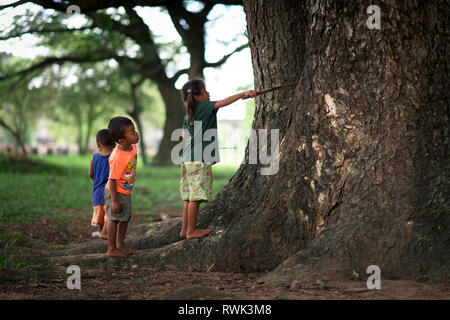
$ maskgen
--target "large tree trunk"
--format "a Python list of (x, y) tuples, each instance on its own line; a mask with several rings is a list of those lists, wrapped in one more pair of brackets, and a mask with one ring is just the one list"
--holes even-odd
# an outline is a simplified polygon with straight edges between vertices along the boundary
[(246, 153), (245, 162), (227, 185), (214, 200), (200, 211), (198, 226), (211, 228), (212, 233), (203, 239), (179, 241), (180, 223), (153, 227), (147, 236), (131, 244), (140, 249), (156, 248), (134, 257), (153, 265), (204, 269), (214, 262), (219, 270), (274, 270), (265, 277), (266, 282), (282, 282), (318, 274), (331, 278), (352, 276), (353, 271), (363, 275), (369, 265), (379, 265), (383, 277), (417, 278), (426, 275), (443, 280), (449, 280), (450, 171), (449, 160), (449, 119), (446, 40), (447, 36), (448, 4), (444, 1), (431, 1), (420, 5), (413, 1), (385, 1), (381, 6), (381, 30), (366, 27), (368, 3), (362, 0), (351, 2), (326, 0), (318, 1), (269, 1), (247, 0), (244, 4), (247, 18), (256, 89), (264, 88), (295, 80), (300, 81), (296, 88), (266, 94), (257, 98), (253, 129), (279, 129), (279, 171), (273, 175), (261, 175), (262, 165), (249, 164), (249, 147)]
[[(278, 83), (279, 78), (293, 71), (300, 83), (294, 95), (278, 94), (260, 99), (254, 126), (280, 129), (280, 171), (258, 187), (256, 174), (246, 168), (249, 194), (257, 193), (271, 199), (260, 202), (258, 211), (263, 221), (275, 220), (259, 233), (276, 234), (265, 240), (274, 239), (266, 251), (280, 252), (279, 258), (285, 259), (291, 248), (304, 247), (268, 276), (267, 280), (286, 280), (307, 275), (314, 271), (351, 276), (353, 271), (364, 274), (368, 265), (377, 264), (386, 277), (413, 277), (430, 273), (442, 279), (449, 277), (449, 167), (448, 130), (449, 118), (445, 23), (448, 19), (448, 5), (443, 1), (418, 5), (413, 2), (386, 1), (381, 7), (381, 30), (367, 28), (367, 2), (307, 1), (300, 5), (297, 1), (259, 5), (258, 1), (245, 2), (255, 72), (256, 88)], [(305, 59), (292, 69), (292, 58), (296, 56)], [(301, 26), (289, 26), (292, 16), (297, 16)], [(301, 31), (301, 36), (283, 30)], [(300, 239), (292, 244), (293, 233)]]

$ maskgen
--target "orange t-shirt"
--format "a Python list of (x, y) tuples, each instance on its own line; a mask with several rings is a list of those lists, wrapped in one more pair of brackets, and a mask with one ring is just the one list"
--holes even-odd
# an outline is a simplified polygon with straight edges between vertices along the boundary
[[(135, 183), (136, 177), (137, 153), (137, 149), (134, 143), (131, 151), (125, 151), (121, 150), (117, 147), (114, 149), (109, 158), (110, 171), (109, 172), (109, 179), (113, 179), (116, 180), (116, 184), (117, 192), (125, 194), (132, 194), (132, 189)], [(109, 180), (105, 187), (106, 189), (110, 189)]]

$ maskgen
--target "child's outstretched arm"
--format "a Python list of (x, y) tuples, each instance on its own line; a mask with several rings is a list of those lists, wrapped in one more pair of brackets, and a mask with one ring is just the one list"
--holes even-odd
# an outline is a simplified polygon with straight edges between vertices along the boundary
[(93, 172), (93, 160), (91, 157), (91, 160), (88, 172), (89, 177), (93, 180), (94, 179)]
[(254, 98), (256, 95), (255, 91), (253, 90), (248, 90), (228, 97), (215, 103), (214, 108), (215, 110), (219, 108), (224, 107), (231, 104), (240, 99)]

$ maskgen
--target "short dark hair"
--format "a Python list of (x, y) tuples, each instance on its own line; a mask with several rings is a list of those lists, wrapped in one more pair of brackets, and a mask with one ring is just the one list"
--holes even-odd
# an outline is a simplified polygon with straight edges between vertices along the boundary
[(111, 146), (111, 147), (115, 146), (115, 142), (108, 129), (102, 129), (97, 132), (96, 139), (97, 142), (100, 143), (105, 146)]
[(118, 143), (119, 139), (124, 138), (125, 136), (125, 132), (123, 128), (134, 124), (133, 123), (129, 118), (118, 116), (120, 117), (115, 117), (110, 120), (108, 126), (108, 130), (114, 141)]

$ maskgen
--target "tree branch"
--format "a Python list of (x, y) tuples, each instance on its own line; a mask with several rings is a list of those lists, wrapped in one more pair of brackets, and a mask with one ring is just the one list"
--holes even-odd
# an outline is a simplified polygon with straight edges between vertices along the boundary
[(28, 0), (19, 0), (21, 1), (17, 1), (13, 3), (6, 5), (0, 6), (0, 11), (7, 8), (11, 7), (15, 7), (20, 5), (29, 2)]
[[(155, 45), (151, 34), (148, 26), (143, 20), (136, 12), (135, 10), (127, 6), (125, 10), (130, 20), (130, 24), (128, 27), (133, 36), (133, 39), (142, 46), (151, 45), (155, 50)], [(156, 54), (156, 50), (155, 51)]]
[(19, 37), (26, 34), (35, 33), (54, 33), (52, 32), (59, 33), (77, 31), (81, 31), (94, 28), (92, 27), (94, 26), (87, 26), (85, 27), (69, 29), (60, 28), (58, 29), (32, 29), (15, 34), (10, 35), (2, 37), (0, 37), (0, 41), (8, 40), (9, 39)]
[[(212, 63), (206, 63), (205, 68), (208, 67), (217, 67), (223, 64), (235, 53), (241, 51), (246, 48), (247, 48), (249, 44), (248, 43), (240, 46), (230, 53), (226, 55), (216, 62)], [(176, 82), (181, 75), (186, 74), (189, 72), (190, 68), (186, 68), (178, 71), (171, 77), (171, 81)]]
[(184, 68), (186, 69), (182, 69), (176, 72), (170, 79), (171, 81), (176, 82), (181, 75), (186, 74), (189, 72), (189, 68)]
[[(29, 1), (21, 0), (10, 4), (2, 6), (0, 6), (0, 10), (7, 9), (5, 8), (13, 7), (30, 2), (41, 6), (48, 9), (53, 9), (57, 11), (66, 12), (69, 5), (76, 5), (80, 8), (81, 13), (85, 14), (91, 12), (97, 11), (97, 10), (115, 7), (116, 8), (123, 6), (133, 7), (137, 6), (158, 7), (166, 6), (178, 1), (174, 0), (71, 0), (69, 4), (62, 2), (57, 2), (53, 0), (33, 0)], [(215, 5), (215, 4), (234, 5), (242, 5), (242, 0), (206, 0), (205, 3)]]
[(198, 13), (198, 14), (201, 19), (206, 20), (207, 16), (212, 9), (217, 3), (211, 2), (205, 2), (204, 8)]
[(27, 75), (37, 70), (42, 69), (48, 66), (55, 64), (61, 65), (67, 62), (74, 62), (78, 63), (95, 62), (102, 61), (108, 59), (114, 58), (114, 59), (118, 58), (115, 53), (113, 54), (107, 54), (103, 51), (99, 52), (94, 52), (87, 55), (70, 55), (62, 57), (47, 57), (42, 61), (26, 69), (19, 71), (15, 73), (2, 76), (0, 76), (0, 81), (2, 81), (12, 77), (20, 76), (22, 78)]
[(2, 127), (8, 131), (14, 136), (16, 137), (16, 133), (1, 117), (0, 119), (0, 126)]
[(182, 19), (186, 21), (188, 25), (191, 25), (191, 21), (190, 15), (192, 15), (193, 14), (188, 11), (187, 11), (181, 3), (173, 3), (171, 4), (166, 6), (166, 8), (168, 12), (172, 22), (175, 28), (182, 38), (184, 40), (187, 35), (187, 30), (182, 26), (180, 22)]
[(208, 67), (217, 67), (225, 63), (231, 56), (237, 52), (239, 52), (248, 47), (250, 45), (247, 43), (245, 44), (240, 46), (230, 53), (224, 56), (219, 60), (217, 62), (209, 63), (207, 62), (205, 66), (205, 68)]

